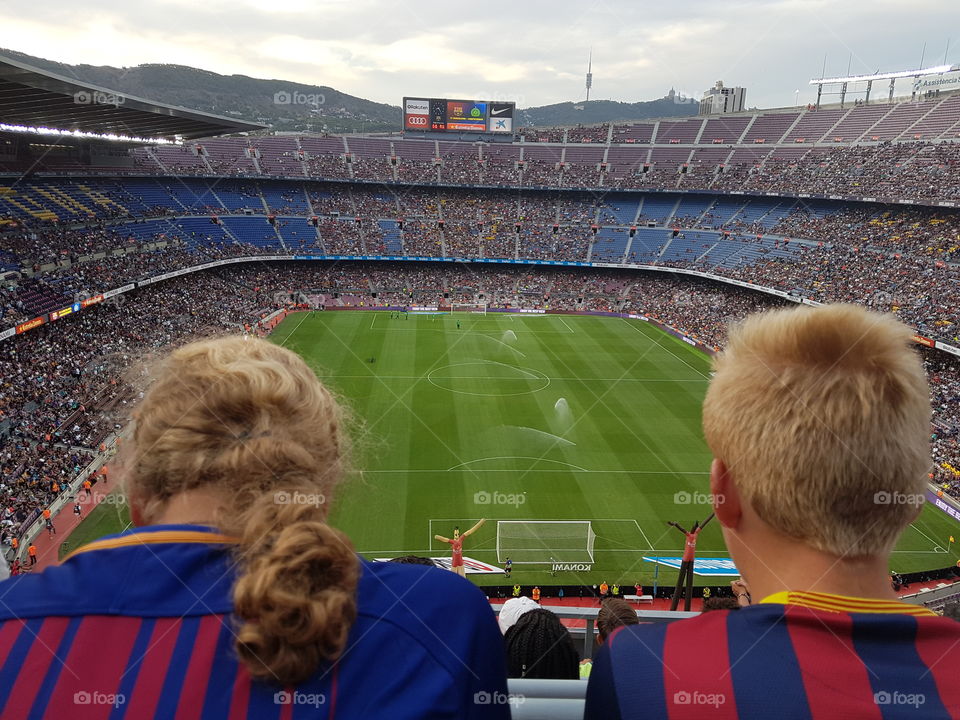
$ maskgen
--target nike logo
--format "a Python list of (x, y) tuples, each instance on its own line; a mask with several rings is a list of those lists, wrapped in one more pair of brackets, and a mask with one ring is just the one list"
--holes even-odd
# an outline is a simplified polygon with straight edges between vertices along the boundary
[(498, 115), (508, 111), (512, 108), (508, 107), (507, 108), (503, 108), (499, 110), (495, 110), (491, 109), (491, 115)]

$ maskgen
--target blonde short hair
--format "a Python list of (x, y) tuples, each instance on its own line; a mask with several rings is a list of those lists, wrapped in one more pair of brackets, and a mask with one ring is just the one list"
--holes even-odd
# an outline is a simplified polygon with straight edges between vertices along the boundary
[(703, 407), (704, 436), (715, 456), (725, 463), (741, 496), (771, 527), (818, 550), (841, 556), (862, 556), (888, 552), (921, 506), (930, 464), (930, 397), (920, 356), (911, 347), (912, 331), (889, 314), (881, 315), (852, 305), (839, 304), (814, 308), (799, 307), (756, 314), (732, 328), (726, 350), (715, 359), (715, 371)]

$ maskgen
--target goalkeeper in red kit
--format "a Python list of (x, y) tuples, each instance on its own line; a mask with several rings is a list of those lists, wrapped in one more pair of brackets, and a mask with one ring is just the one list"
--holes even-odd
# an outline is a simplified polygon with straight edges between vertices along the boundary
[(450, 544), (452, 549), (452, 556), (451, 569), (462, 577), (465, 577), (465, 572), (462, 551), (464, 538), (465, 539), (476, 531), (485, 523), (485, 519), (482, 519), (467, 531), (461, 534), (458, 527), (455, 527), (452, 539), (439, 535), (435, 535), (436, 540)]

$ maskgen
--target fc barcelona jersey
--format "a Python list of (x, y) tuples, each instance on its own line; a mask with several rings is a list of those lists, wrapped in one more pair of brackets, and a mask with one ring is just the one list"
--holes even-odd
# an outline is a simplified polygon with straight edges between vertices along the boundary
[(295, 688), (254, 681), (235, 655), (231, 589), (234, 580), (229, 540), (209, 528), (182, 525), (147, 527), (92, 543), (58, 565), (36, 575), (0, 582), (0, 718), (49, 718), (57, 720), (208, 719), (293, 720), (315, 718), (509, 718), (502, 637), (484, 595), (470, 583), (447, 571), (422, 566), (363, 562), (358, 591), (358, 614), (340, 661), (323, 666), (309, 681)]
[(890, 601), (860, 599), (814, 593), (782, 593), (763, 603), (733, 611), (715, 611), (672, 623), (632, 626), (618, 629), (600, 650), (591, 671), (585, 718), (591, 719), (652, 718), (667, 720), (790, 720), (903, 719), (944, 720), (960, 717), (960, 624), (923, 608)]

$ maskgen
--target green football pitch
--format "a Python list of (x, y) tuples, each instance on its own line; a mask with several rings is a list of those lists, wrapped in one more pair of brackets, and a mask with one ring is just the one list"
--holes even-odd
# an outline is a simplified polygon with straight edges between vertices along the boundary
[[(652, 583), (655, 569), (643, 556), (679, 556), (684, 538), (667, 521), (687, 526), (710, 515), (708, 477), (711, 456), (702, 437), (700, 408), (709, 378), (710, 360), (697, 350), (644, 322), (616, 318), (498, 314), (410, 315), (404, 319), (385, 312), (315, 312), (290, 315), (270, 339), (301, 354), (352, 409), (356, 442), (354, 475), (341, 486), (332, 502), (331, 522), (349, 534), (359, 552), (370, 559), (409, 554), (441, 556), (449, 554), (448, 546), (433, 539), (486, 518), (488, 522), (465, 542), (464, 556), (496, 565), (497, 521), (589, 520), (595, 536), (592, 570), (549, 571), (550, 550), (541, 553), (542, 564), (514, 564), (513, 580), (525, 584)], [(960, 526), (932, 507), (928, 507), (904, 534), (893, 556), (892, 569), (903, 572), (944, 567), (957, 561), (957, 554), (944, 548)], [(113, 505), (96, 509), (70, 539), (71, 548), (126, 524)], [(716, 522), (704, 529), (698, 545), (698, 558), (728, 557)], [(471, 576), (478, 584), (504, 584), (503, 575)], [(658, 581), (672, 585), (676, 574), (661, 567)], [(698, 577), (701, 584), (725, 581)]]

